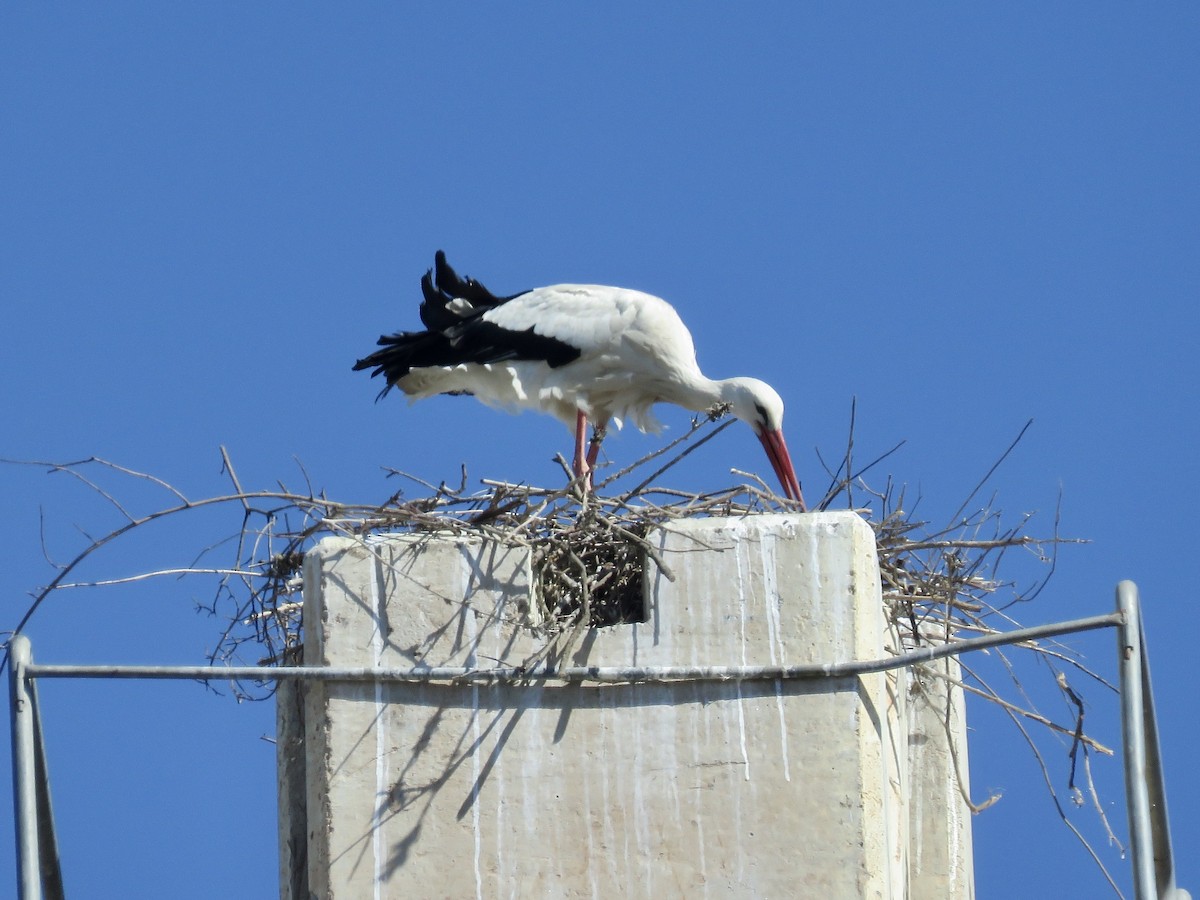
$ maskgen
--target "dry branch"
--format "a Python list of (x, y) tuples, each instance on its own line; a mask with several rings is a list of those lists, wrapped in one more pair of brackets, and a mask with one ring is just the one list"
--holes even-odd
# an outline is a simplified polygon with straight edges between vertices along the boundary
[[(217, 579), (207, 610), (224, 622), (209, 660), (215, 664), (253, 661), (268, 665), (298, 662), (303, 632), (300, 571), (305, 553), (322, 537), (394, 532), (463, 535), (529, 548), (537, 581), (535, 621), (554, 638), (547, 653), (562, 658), (586, 628), (636, 620), (642, 615), (644, 568), (653, 567), (668, 579), (674, 576), (647, 535), (682, 518), (749, 515), (795, 509), (755, 476), (734, 470), (746, 482), (723, 490), (699, 494), (653, 485), (657, 478), (730, 423), (715, 424), (720, 411), (696, 419), (687, 434), (598, 482), (594, 495), (573, 480), (555, 489), (486, 479), (472, 492), (464, 469), (457, 485), (433, 484), (395, 469), (386, 472), (420, 487), (418, 497), (397, 489), (381, 503), (334, 501), (315, 489), (302, 467), (305, 490), (246, 491), (227, 451), (221, 447), (222, 470), (232, 484), (232, 493), (195, 500), (159, 478), (94, 457), (67, 463), (25, 463), (72, 476), (121, 514), (121, 526), (93, 539), (66, 563), (52, 563), (54, 578), (38, 591), (14, 630), (18, 633), (50, 595), (67, 588), (118, 584), (183, 573)], [(868, 499), (859, 511), (875, 530), (884, 609), (903, 645), (916, 646), (952, 642), (964, 635), (996, 632), (995, 622), (1018, 624), (1004, 611), (1037, 595), (1046, 579), (1023, 591), (999, 577), (1000, 563), (1010, 548), (1029, 550), (1052, 572), (1060, 538), (1056, 512), (1053, 535), (1040, 538), (1024, 533), (1029, 517), (1010, 526), (990, 503), (966, 514), (968, 506), (1026, 430), (1008, 447), (944, 527), (934, 527), (904, 512), (904, 491), (888, 480), (881, 491), (868, 486), (861, 477), (901, 445), (854, 471), (853, 411), (850, 438), (820, 508), (825, 510), (837, 497)], [(137, 528), (184, 513), (232, 506), (240, 522), (232, 537), (232, 559), (202, 564), (230, 541), (211, 542), (189, 564), (112, 578), (66, 580), (103, 548)], [(959, 687), (1001, 707), (1029, 743), (1050, 785), (1045, 763), (1023, 722), (1035, 722), (1049, 734), (1070, 736), (1075, 754), (1083, 752), (1088, 791), (1094, 796), (1088, 752), (1112, 752), (1083, 732), (1082, 701), (1070, 691), (1078, 715), (1069, 723), (1058, 723), (1034, 709), (1014, 673), (1017, 700), (1003, 698), (965, 665)], [(164, 491), (169, 502), (160, 509), (138, 515), (100, 483), (108, 475), (136, 479)], [(1073, 666), (1097, 680), (1063, 644), (1022, 646), (1064, 684), (1061, 666)], [(608, 497), (604, 492), (632, 475), (637, 486)], [(240, 696), (266, 697), (269, 688), (238, 685)], [(1068, 820), (1051, 786), (1051, 796), (1064, 820)]]

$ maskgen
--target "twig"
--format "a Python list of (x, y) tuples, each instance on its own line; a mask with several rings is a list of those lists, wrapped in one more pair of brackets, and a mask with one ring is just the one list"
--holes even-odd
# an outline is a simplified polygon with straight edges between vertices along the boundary
[(967, 497), (949, 521), (956, 522), (978, 492), (987, 482), (1021, 440), (1026, 432), (1031, 426), (1033, 422), (1032, 417), (1024, 425), (1016, 437), (991, 467)]

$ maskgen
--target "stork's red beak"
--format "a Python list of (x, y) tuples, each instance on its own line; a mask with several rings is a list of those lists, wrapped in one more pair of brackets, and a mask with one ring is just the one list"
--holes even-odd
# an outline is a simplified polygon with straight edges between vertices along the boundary
[(781, 430), (770, 430), (764, 429), (758, 434), (762, 444), (787, 497), (799, 503), (801, 511), (807, 511), (799, 483), (796, 477), (788, 449)]

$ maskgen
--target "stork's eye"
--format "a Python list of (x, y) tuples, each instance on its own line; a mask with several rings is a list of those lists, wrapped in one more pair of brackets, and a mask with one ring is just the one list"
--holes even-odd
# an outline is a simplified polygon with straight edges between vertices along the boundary
[(768, 414), (764, 406), (760, 403), (756, 403), (755, 407), (758, 418), (761, 424), (765, 427), (768, 423)]

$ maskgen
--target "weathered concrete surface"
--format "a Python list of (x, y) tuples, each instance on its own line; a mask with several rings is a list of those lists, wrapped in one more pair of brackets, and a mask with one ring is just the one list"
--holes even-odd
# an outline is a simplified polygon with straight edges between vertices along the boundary
[[(924, 760), (947, 732), (938, 718), (932, 728), (910, 700), (909, 677), (905, 674), (818, 681), (612, 685), (311, 684), (303, 690), (305, 797), (282, 797), (284, 823), (307, 822), (307, 879), (281, 879), (284, 898), (439, 897), (970, 897), (969, 822), (944, 764), (930, 782), (910, 761), (910, 740)], [(675, 582), (650, 569), (647, 584), (648, 622), (587, 632), (569, 662), (594, 665), (727, 665), (824, 662), (874, 658), (890, 653), (871, 530), (851, 513), (679, 522), (656, 538)], [(527, 551), (450, 537), (403, 535), (364, 541), (328, 539), (308, 556), (306, 571), (306, 663), (388, 667), (521, 665), (545, 645), (525, 624), (531, 576)], [(289, 844), (289, 858), (298, 866), (303, 854)], [(924, 730), (910, 738), (909, 716)], [(937, 867), (956, 874), (954, 889)]]
[(971, 814), (959, 785), (969, 784), (966, 732), (966, 713), (962, 689), (951, 686), (961, 681), (961, 670), (957, 659), (945, 659), (902, 674), (902, 683), (908, 687), (907, 724), (909, 747), (908, 768), (913, 789), (907, 792), (911, 833), (909, 839), (910, 896), (915, 898), (974, 897)]

